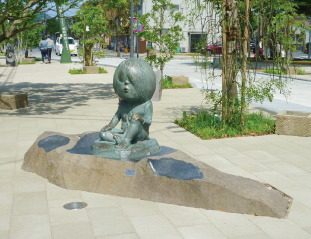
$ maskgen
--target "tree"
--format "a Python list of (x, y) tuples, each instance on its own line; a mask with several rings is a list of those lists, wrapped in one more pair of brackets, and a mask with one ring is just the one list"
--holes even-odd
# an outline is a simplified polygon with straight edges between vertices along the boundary
[(295, 9), (296, 7), (297, 13), (298, 14), (305, 14), (305, 15), (310, 17), (311, 15), (311, 2), (308, 0), (294, 0), (294, 1), (296, 4)]
[(183, 38), (182, 32), (182, 28), (178, 24), (185, 20), (180, 11), (174, 11), (175, 5), (170, 2), (170, 0), (152, 0), (152, 11), (138, 18), (144, 26), (144, 31), (137, 34), (140, 37), (144, 37), (148, 41), (152, 43), (159, 52), (158, 56), (154, 55), (146, 57), (145, 60), (149, 62), (150, 65), (160, 69), (161, 73), (161, 81), (163, 77), (163, 70), (166, 63), (172, 59), (179, 47), (180, 42)]
[[(262, 102), (265, 99), (272, 101), (274, 92), (277, 90), (285, 94), (290, 93), (285, 90), (286, 80), (280, 78), (284, 70), (290, 65), (291, 55), (295, 47), (293, 38), (297, 29), (301, 29), (301, 37), (304, 37), (304, 17), (301, 16), (302, 20), (298, 19), (294, 2), (286, 0), (222, 0), (222, 12), (218, 16), (219, 21), (218, 24), (222, 24), (223, 41), (222, 72), (223, 79), (221, 92), (204, 91), (207, 100), (214, 104), (213, 113), (220, 112), (219, 106), (221, 106), (222, 118), (223, 123), (228, 124), (240, 125), (243, 127), (244, 122), (245, 106), (253, 100)], [(267, 80), (259, 78), (252, 74), (250, 64), (248, 62), (250, 34), (253, 30), (250, 23), (248, 11), (252, 11), (251, 15), (257, 18), (258, 26), (258, 34), (263, 37), (266, 59), (270, 51), (270, 56), (274, 63), (273, 68), (281, 72), (281, 75)], [(219, 10), (219, 2), (210, 1), (210, 5)], [(286, 57), (281, 57), (281, 51), (283, 48), (286, 53)], [(212, 81), (214, 76), (211, 74)], [(216, 21), (217, 17), (212, 20)], [(238, 87), (236, 92), (236, 86)]]
[(73, 31), (78, 36), (82, 37), (81, 43), (82, 43), (84, 47), (83, 51), (84, 65), (87, 66), (91, 66), (93, 62), (93, 49), (94, 45), (98, 42), (102, 42), (103, 38), (102, 36), (110, 32), (109, 23), (107, 19), (107, 9), (104, 8), (102, 4), (99, 0), (90, 0), (84, 3), (79, 11), (77, 11), (75, 18), (75, 23), (71, 27)]
[[(121, 39), (125, 36), (129, 36), (130, 34), (130, 28), (131, 6), (131, 0), (101, 0), (102, 4), (102, 5), (106, 10), (106, 14), (109, 19), (109, 24), (111, 28), (112, 32), (112, 34), (116, 37), (117, 43), (117, 51), (118, 55), (116, 56), (120, 57)], [(134, 7), (138, 5), (140, 1), (141, 0), (135, 0), (133, 1)]]
[[(7, 0), (5, 1), (0, 1), (0, 13), (1, 11), (0, 20), (0, 24), (2, 32), (0, 32), (0, 43), (15, 36), (19, 33), (25, 30), (30, 29), (37, 25), (49, 20), (43, 19), (38, 22), (34, 21), (39, 13), (44, 13), (55, 8), (55, 3), (60, 4), (66, 4), (66, 11), (82, 0)], [(56, 18), (57, 16), (53, 17)]]

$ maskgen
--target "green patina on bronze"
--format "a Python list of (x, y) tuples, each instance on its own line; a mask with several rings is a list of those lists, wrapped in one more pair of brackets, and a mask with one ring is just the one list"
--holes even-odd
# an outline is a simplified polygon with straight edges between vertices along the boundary
[[(124, 159), (134, 160), (140, 157), (159, 152), (160, 148), (155, 139), (149, 140), (149, 130), (152, 120), (153, 108), (151, 100), (156, 87), (156, 78), (153, 70), (148, 63), (143, 60), (135, 58), (131, 58), (121, 63), (116, 70), (114, 75), (113, 84), (114, 89), (120, 100), (118, 108), (110, 123), (102, 128), (99, 135), (101, 139), (96, 141), (92, 148), (93, 154), (103, 157), (119, 158)], [(121, 120), (121, 129), (114, 128)]]

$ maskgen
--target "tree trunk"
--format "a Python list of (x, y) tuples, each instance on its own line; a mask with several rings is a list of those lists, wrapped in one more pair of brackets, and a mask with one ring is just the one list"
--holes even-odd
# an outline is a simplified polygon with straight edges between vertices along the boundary
[(245, 96), (246, 84), (246, 80), (247, 60), (247, 55), (249, 38), (249, 34), (248, 29), (249, 29), (248, 25), (249, 21), (249, 11), (250, 9), (249, 0), (245, 0), (245, 25), (244, 29), (243, 48), (242, 68), (242, 79), (241, 98), (241, 123), (244, 127), (245, 123), (245, 114), (246, 100)]
[(224, 16), (224, 22), (223, 26), (225, 33), (226, 37), (224, 38), (223, 45), (225, 53), (223, 57), (225, 61), (224, 62), (225, 67), (223, 73), (223, 79), (226, 83), (225, 91), (226, 105), (225, 104), (226, 109), (223, 108), (223, 111), (226, 110), (226, 114), (224, 120), (227, 121), (231, 116), (234, 112), (234, 103), (238, 96), (236, 78), (237, 71), (236, 66), (237, 62), (236, 55), (236, 50), (237, 28), (237, 0), (224, 0), (223, 3), (224, 5), (223, 9), (225, 13)]
[(93, 57), (92, 52), (93, 44), (88, 43), (86, 44), (85, 45), (85, 50), (84, 54), (85, 66), (92, 66), (93, 59), (92, 59)]

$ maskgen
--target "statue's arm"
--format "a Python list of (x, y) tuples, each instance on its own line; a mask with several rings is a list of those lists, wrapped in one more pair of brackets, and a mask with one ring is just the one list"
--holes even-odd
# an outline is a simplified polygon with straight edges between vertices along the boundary
[(142, 124), (148, 124), (150, 125), (152, 121), (152, 117), (153, 109), (152, 104), (150, 101), (146, 103), (144, 110), (144, 117), (143, 117), (139, 114), (137, 113), (133, 114), (131, 118), (135, 120), (139, 120)]
[(113, 117), (109, 124), (103, 127), (101, 131), (109, 131), (113, 129), (118, 123), (120, 120), (120, 116), (119, 118), (118, 111)]
[(148, 101), (145, 107), (145, 110), (143, 120), (143, 124), (148, 124), (150, 125), (152, 121), (153, 108), (152, 103), (151, 101)]

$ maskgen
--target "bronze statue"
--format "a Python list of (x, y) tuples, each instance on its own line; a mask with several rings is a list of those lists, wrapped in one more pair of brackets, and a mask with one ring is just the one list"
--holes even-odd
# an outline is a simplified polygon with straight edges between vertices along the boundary
[[(149, 134), (149, 130), (152, 120), (153, 108), (151, 100), (156, 87), (156, 79), (153, 70), (148, 63), (143, 60), (134, 58), (123, 61), (120, 65), (119, 65), (114, 74), (113, 85), (114, 89), (120, 100), (118, 108), (110, 123), (102, 128), (99, 134), (100, 140), (95, 142), (98, 146), (101, 142), (102, 144), (101, 148), (106, 148), (119, 150), (126, 149), (135, 149), (136, 152), (140, 147), (147, 148), (150, 143)], [(121, 129), (114, 128), (121, 120)], [(156, 143), (158, 150), (159, 152), (159, 145)]]

